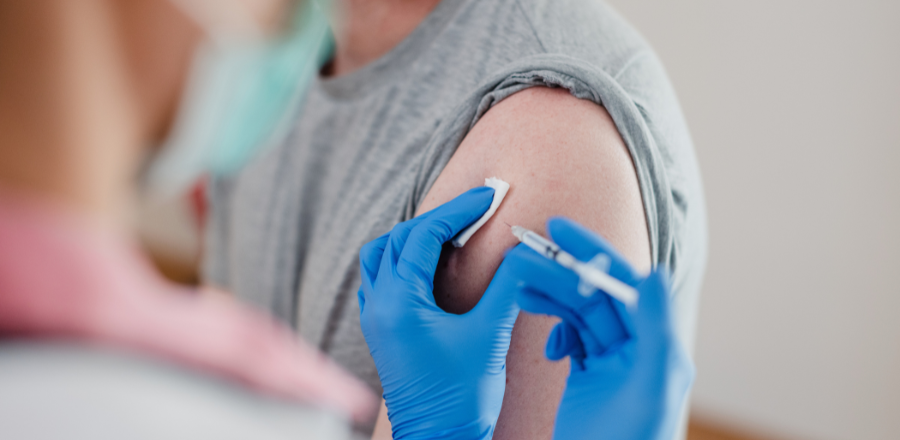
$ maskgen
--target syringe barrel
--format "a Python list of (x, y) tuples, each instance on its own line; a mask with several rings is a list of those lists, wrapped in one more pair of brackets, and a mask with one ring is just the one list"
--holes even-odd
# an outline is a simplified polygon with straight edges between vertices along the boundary
[(531, 231), (526, 231), (523, 235), (521, 241), (534, 250), (539, 252), (546, 257), (550, 259), (556, 260), (556, 256), (560, 252), (560, 248), (554, 243)]

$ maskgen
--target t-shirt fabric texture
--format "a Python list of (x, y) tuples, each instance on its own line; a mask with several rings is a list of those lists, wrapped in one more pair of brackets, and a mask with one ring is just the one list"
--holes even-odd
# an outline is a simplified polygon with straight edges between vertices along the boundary
[(211, 208), (204, 273), (207, 282), (233, 291), (238, 297), (268, 311), (294, 326), (300, 334), (380, 392), (379, 378), (360, 329), (356, 293), (360, 283), (357, 254), (362, 246), (400, 222), (410, 219), (466, 134), (493, 105), (523, 89), (538, 86), (566, 88), (574, 96), (600, 104), (609, 112), (627, 146), (635, 166), (649, 229), (653, 265), (666, 264), (671, 270), (679, 334), (688, 347), (692, 346), (698, 297), (706, 258), (706, 216), (698, 165), (683, 115), (660, 61), (639, 34), (607, 4), (594, 0), (443, 0), (407, 38), (382, 57), (349, 75), (314, 79), (288, 133), (278, 145), (264, 152), (235, 177), (213, 179), (210, 185)]

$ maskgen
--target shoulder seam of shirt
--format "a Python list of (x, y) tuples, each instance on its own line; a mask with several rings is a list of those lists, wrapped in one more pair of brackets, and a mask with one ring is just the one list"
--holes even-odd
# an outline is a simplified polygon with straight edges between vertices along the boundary
[(522, 5), (520, 0), (515, 0), (516, 5), (520, 12), (523, 16), (530, 30), (531, 30), (543, 53), (549, 53), (545, 46), (537, 30), (528, 14)]

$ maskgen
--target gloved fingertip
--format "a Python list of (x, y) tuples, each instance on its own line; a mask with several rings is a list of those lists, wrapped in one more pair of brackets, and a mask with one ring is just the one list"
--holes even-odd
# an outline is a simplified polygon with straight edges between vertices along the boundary
[(458, 199), (468, 201), (471, 205), (471, 209), (480, 212), (479, 217), (488, 209), (493, 201), (493, 197), (496, 189), (486, 186), (482, 186), (480, 187), (472, 188), (465, 193), (458, 197)]
[(485, 186), (479, 186), (481, 187), (476, 187), (469, 190), (468, 192), (475, 195), (487, 194), (488, 196), (492, 198), (495, 191), (495, 189), (491, 187)]

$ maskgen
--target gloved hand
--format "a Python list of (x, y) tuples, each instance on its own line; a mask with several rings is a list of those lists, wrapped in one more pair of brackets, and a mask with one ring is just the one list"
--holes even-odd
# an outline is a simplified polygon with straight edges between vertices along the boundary
[(433, 295), (434, 275), (443, 244), (481, 216), (491, 204), (494, 189), (483, 187), (471, 190), (432, 211), (398, 225), (389, 233), (364, 246), (360, 254), (362, 282), (358, 295), (361, 312), (361, 328), (379, 372), (394, 439), (491, 439), (499, 413), (505, 389), (506, 373), (505, 364), (512, 328), (519, 310), (515, 303), (515, 278), (503, 275), (503, 265), (479, 302), (471, 311), (461, 315), (447, 313), (436, 305)]
[(645, 279), (636, 274), (624, 259), (602, 238), (568, 219), (558, 218), (548, 222), (549, 235), (560, 247), (582, 261), (589, 261), (599, 253), (610, 257), (609, 274), (637, 288), (639, 295), (637, 307), (632, 309), (598, 291), (587, 299), (577, 292), (579, 280), (575, 274), (522, 245), (513, 249), (503, 261), (508, 270), (523, 282), (517, 294), (517, 300), (522, 309), (533, 313), (555, 315), (564, 320), (553, 329), (545, 352), (552, 361), (571, 356), (571, 371), (556, 420), (554, 439), (604, 439), (641, 440), (672, 439), (686, 395), (694, 378), (694, 367), (676, 338), (670, 314), (668, 278), (665, 269), (658, 270)]

